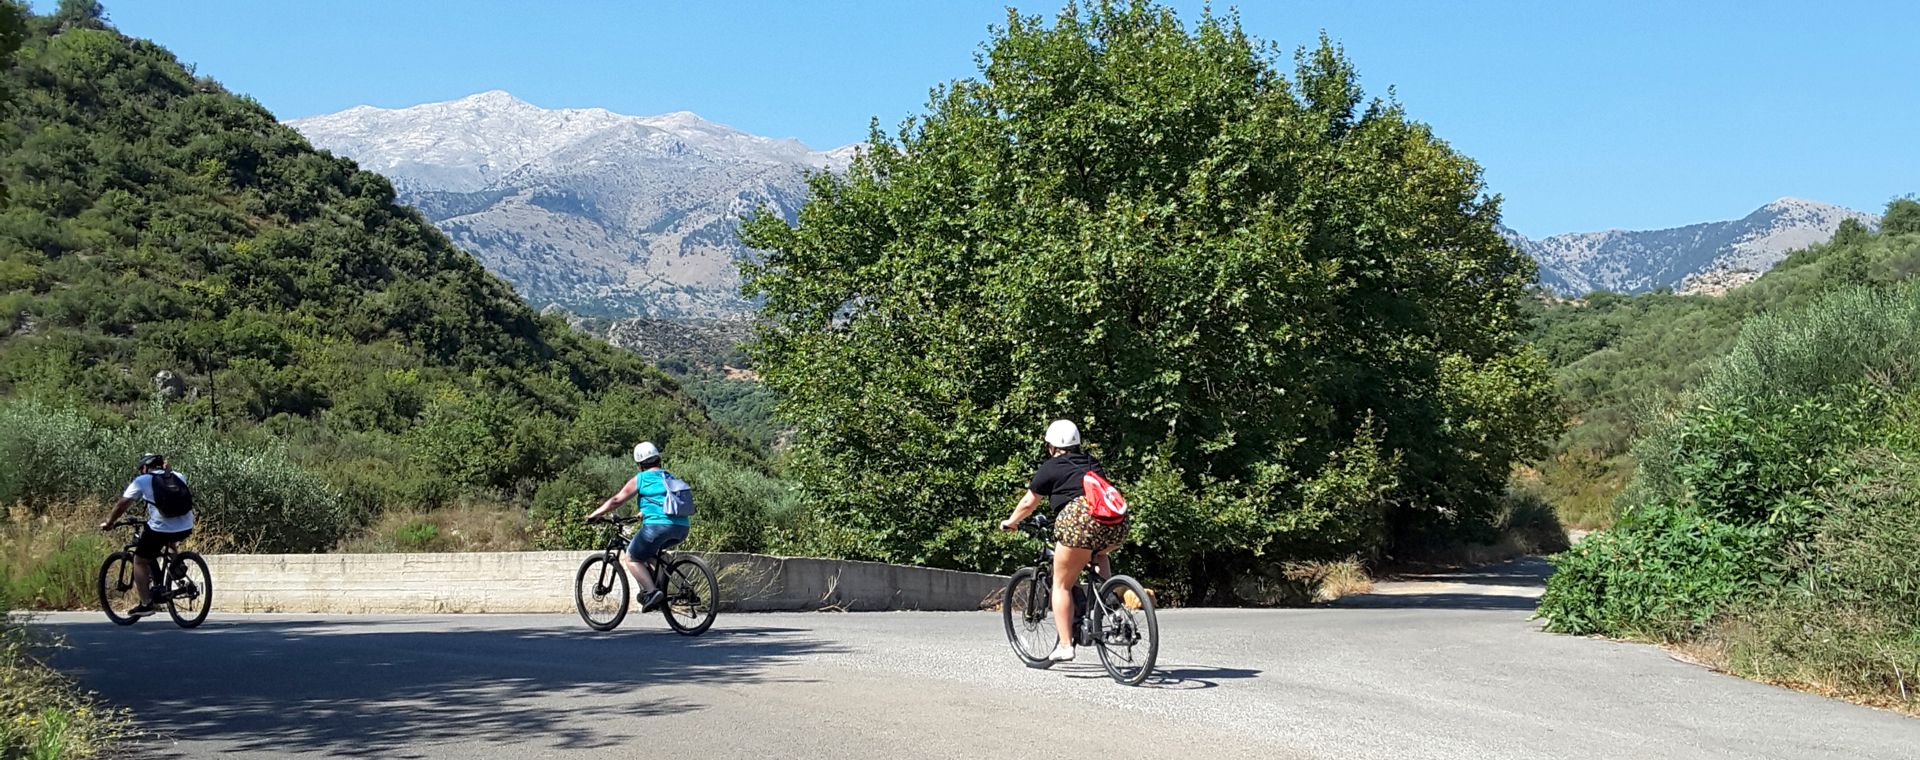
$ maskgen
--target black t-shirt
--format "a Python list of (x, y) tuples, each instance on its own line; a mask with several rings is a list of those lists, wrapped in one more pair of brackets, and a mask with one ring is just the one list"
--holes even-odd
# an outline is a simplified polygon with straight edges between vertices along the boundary
[(1082, 479), (1087, 471), (1099, 472), (1104, 477), (1105, 473), (1096, 459), (1084, 453), (1070, 453), (1050, 458), (1039, 467), (1029, 484), (1029, 490), (1048, 499), (1051, 506), (1056, 510), (1083, 495)]

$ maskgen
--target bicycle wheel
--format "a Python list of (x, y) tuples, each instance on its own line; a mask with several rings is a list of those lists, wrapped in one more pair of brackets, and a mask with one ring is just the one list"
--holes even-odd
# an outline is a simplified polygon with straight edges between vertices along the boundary
[(605, 554), (597, 554), (583, 561), (577, 574), (575, 596), (577, 611), (589, 627), (598, 631), (608, 631), (618, 626), (626, 615), (631, 601), (628, 577), (618, 561)]
[(1026, 567), (1018, 570), (1011, 577), (1003, 595), (1002, 604), (1003, 619), (1009, 642), (1020, 661), (1030, 668), (1043, 669), (1052, 667), (1053, 663), (1049, 656), (1059, 643), (1059, 637), (1051, 614), (1050, 595), (1046, 580), (1040, 577), (1036, 567)]
[(212, 606), (213, 588), (209, 569), (203, 558), (195, 552), (182, 552), (174, 557), (167, 570), (168, 578), (164, 586), (166, 590), (168, 611), (175, 623), (184, 628), (195, 628), (205, 620)]
[(663, 575), (666, 600), (662, 609), (668, 624), (681, 635), (695, 636), (707, 631), (716, 618), (719, 592), (715, 575), (704, 561), (697, 557), (685, 556), (674, 559)]
[[(1152, 600), (1141, 585), (1129, 576), (1117, 575), (1102, 583), (1097, 594), (1095, 647), (1109, 675), (1122, 684), (1137, 685), (1150, 676), (1157, 655), (1158, 637), (1157, 619)], [(1134, 602), (1129, 603), (1129, 592)]]
[(119, 551), (108, 555), (101, 567), (97, 580), (97, 591), (101, 607), (111, 621), (119, 625), (132, 625), (140, 618), (127, 615), (128, 611), (140, 604), (140, 596), (133, 579), (134, 557), (129, 551)]

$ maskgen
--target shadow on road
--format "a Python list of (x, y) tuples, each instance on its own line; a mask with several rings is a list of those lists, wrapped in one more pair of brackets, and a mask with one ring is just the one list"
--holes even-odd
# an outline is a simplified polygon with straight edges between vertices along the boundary
[(1553, 566), (1543, 557), (1529, 556), (1512, 560), (1501, 564), (1469, 569), (1425, 573), (1393, 579), (1406, 581), (1456, 583), (1471, 585), (1525, 587), (1544, 588), (1548, 577), (1552, 574)]
[(54, 658), (85, 685), (134, 710), (143, 729), (155, 735), (146, 756), (160, 756), (171, 738), (216, 742), (238, 756), (299, 751), (354, 757), (422, 757), (417, 747), (454, 741), (496, 745), (542, 745), (563, 750), (612, 746), (637, 739), (630, 717), (698, 711), (703, 705), (648, 694), (650, 686), (663, 683), (745, 684), (771, 682), (767, 667), (785, 659), (830, 651), (830, 646), (788, 628), (717, 628), (695, 639), (657, 630), (628, 630), (599, 635), (583, 629), (521, 627), (429, 629), (435, 623), (219, 622), (217, 618), (195, 632), (152, 626), (121, 629), (107, 625), (58, 625), (71, 646)]
[(1371, 594), (1342, 598), (1330, 606), (1340, 609), (1419, 609), (1532, 611), (1538, 607), (1538, 598), (1529, 596), (1511, 596), (1465, 592), (1459, 593), (1415, 593)]
[(1445, 571), (1404, 576), (1377, 585), (1372, 593), (1340, 598), (1330, 605), (1334, 608), (1496, 610), (1531, 611), (1537, 607), (1538, 598), (1554, 568), (1542, 557), (1524, 557), (1501, 564), (1464, 570)]

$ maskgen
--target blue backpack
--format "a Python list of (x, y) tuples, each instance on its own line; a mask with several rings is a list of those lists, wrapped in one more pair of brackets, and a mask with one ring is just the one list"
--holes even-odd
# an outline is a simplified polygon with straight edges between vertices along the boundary
[(663, 469), (659, 471), (666, 491), (661, 506), (663, 514), (675, 517), (692, 517), (696, 511), (690, 485)]

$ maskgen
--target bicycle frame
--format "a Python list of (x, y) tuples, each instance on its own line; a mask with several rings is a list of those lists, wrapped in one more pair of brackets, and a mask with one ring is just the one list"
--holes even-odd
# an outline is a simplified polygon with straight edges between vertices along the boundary
[[(596, 589), (606, 589), (611, 587), (611, 578), (605, 574), (625, 566), (621, 563), (626, 549), (632, 539), (632, 533), (625, 528), (635, 522), (607, 521), (607, 538), (602, 549), (606, 561), (602, 566), (602, 576), (596, 584)], [(656, 588), (664, 590), (666, 585), (666, 569), (673, 559), (673, 555), (666, 551), (661, 551), (649, 561), (653, 564), (648, 573)]]
[[(177, 558), (177, 544), (168, 544), (161, 547), (159, 554), (152, 561), (149, 579), (152, 603), (157, 604), (165, 603), (172, 594), (170, 575)], [(135, 529), (123, 551), (133, 554), (140, 540), (149, 529), (144, 523), (132, 524)], [(130, 586), (132, 581), (131, 577), (122, 577), (117, 579), (120, 584)], [(124, 565), (124, 572), (130, 576), (134, 563)], [(135, 554), (135, 563), (142, 560)]]

